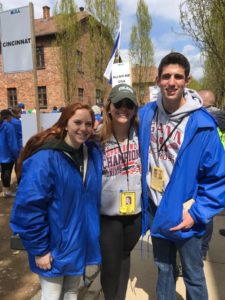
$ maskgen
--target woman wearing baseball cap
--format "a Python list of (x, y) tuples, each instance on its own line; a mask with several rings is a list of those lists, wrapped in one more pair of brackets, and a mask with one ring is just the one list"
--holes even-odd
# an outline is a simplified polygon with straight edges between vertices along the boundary
[[(140, 238), (141, 234), (145, 234), (147, 227), (147, 214), (144, 213), (146, 209), (141, 197), (141, 163), (139, 154), (138, 129), (138, 122), (137, 118), (138, 104), (135, 92), (132, 87), (126, 84), (119, 84), (112, 89), (107, 102), (103, 116), (103, 123), (100, 135), (100, 139), (103, 150), (103, 170), (102, 185), (101, 208), (101, 238), (100, 236), (102, 260), (101, 282), (105, 298), (105, 300), (123, 300), (125, 299), (130, 269), (130, 253)], [(129, 198), (130, 202), (125, 200)]]

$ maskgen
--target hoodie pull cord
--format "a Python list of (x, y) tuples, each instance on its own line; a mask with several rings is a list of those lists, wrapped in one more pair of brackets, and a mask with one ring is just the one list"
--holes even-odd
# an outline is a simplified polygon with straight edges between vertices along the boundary
[(159, 148), (159, 144), (158, 131), (158, 111), (157, 109), (156, 120), (156, 127), (157, 131), (156, 129), (157, 136), (156, 140), (157, 144), (157, 151), (158, 155), (159, 155), (162, 149), (166, 143), (173, 134), (177, 128), (181, 123), (185, 117), (189, 115), (189, 113), (183, 116), (176, 125), (163, 142)]

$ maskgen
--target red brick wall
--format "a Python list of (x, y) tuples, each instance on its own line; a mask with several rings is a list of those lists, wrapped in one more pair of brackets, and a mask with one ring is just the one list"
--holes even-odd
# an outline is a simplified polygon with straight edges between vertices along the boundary
[[(64, 100), (61, 75), (59, 68), (59, 64), (56, 63), (58, 59), (58, 49), (49, 45), (49, 43), (40, 43), (40, 42), (36, 44), (44, 44), (45, 68), (43, 69), (37, 70), (38, 86), (46, 86), (47, 90), (48, 110), (51, 110), (52, 106), (56, 105), (56, 106), (60, 107), (64, 105)], [(17, 88), (17, 101), (24, 103), (27, 110), (35, 108), (35, 92), (34, 87), (33, 72), (23, 72), (11, 74), (4, 74), (2, 71), (2, 56), (0, 56), (0, 109), (6, 108), (8, 107), (7, 94), (7, 88)]]

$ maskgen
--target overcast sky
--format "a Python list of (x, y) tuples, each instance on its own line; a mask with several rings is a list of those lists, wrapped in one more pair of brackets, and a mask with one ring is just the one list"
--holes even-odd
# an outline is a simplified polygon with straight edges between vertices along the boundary
[[(152, 30), (150, 35), (154, 46), (154, 59), (157, 67), (162, 57), (171, 51), (171, 49), (183, 53), (189, 60), (191, 64), (191, 72), (194, 77), (198, 79), (202, 77), (203, 71), (202, 67), (203, 61), (198, 49), (193, 44), (189, 38), (181, 33), (181, 29), (179, 25), (179, 6), (180, 0), (145, 0), (145, 2), (148, 6), (150, 15), (151, 15), (153, 24)], [(128, 52), (129, 42), (132, 25), (136, 23), (136, 9), (138, 0), (117, 0), (120, 13), (120, 18), (122, 22), (121, 45), (121, 54), (124, 59), (128, 58), (127, 54)], [(35, 0), (31, 1), (27, 0), (0, 0), (3, 6), (3, 10), (25, 6), (32, 2), (34, 5), (34, 10), (35, 18), (39, 18), (42, 17), (42, 7), (46, 5), (50, 6), (52, 15), (52, 10), (57, 0)], [(84, 6), (84, 0), (75, 0), (76, 4), (79, 6)]]

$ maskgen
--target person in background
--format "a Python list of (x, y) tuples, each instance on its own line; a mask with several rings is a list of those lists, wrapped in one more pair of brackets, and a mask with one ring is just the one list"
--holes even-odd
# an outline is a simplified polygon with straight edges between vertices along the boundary
[(103, 100), (102, 99), (102, 103), (99, 103), (96, 105), (100, 108), (101, 112), (101, 116), (103, 116), (104, 108)]
[(218, 132), (222, 143), (225, 148), (225, 111), (223, 110), (221, 110), (215, 106), (216, 101), (215, 100), (215, 96), (212, 90), (201, 90), (198, 92), (201, 97), (202, 97), (203, 103), (204, 106), (207, 110), (216, 120), (218, 124)]
[[(211, 114), (214, 116), (218, 123), (218, 130), (220, 138), (224, 148), (225, 150), (225, 111), (223, 110), (219, 110), (221, 111), (216, 111)], [(219, 231), (220, 235), (225, 236), (225, 229), (220, 229)]]
[[(225, 150), (225, 111), (223, 110), (218, 109), (215, 105), (215, 97), (214, 93), (210, 90), (200, 90), (199, 93), (203, 100), (204, 105), (208, 111), (212, 114), (217, 121), (218, 125), (218, 130), (221, 141)], [(210, 221), (207, 226), (206, 229), (206, 233), (203, 237), (203, 245), (202, 243), (203, 251), (203, 257), (206, 256), (209, 246), (209, 242), (210, 242), (213, 230), (213, 221)], [(222, 236), (225, 236), (225, 229), (220, 229), (219, 232)]]
[[(21, 108), (17, 107), (13, 107), (11, 110), (12, 116), (11, 121), (10, 121), (13, 125), (15, 129), (16, 133), (17, 140), (19, 151), (21, 151), (23, 146), (22, 135), (22, 123), (20, 119), (21, 117)], [(19, 183), (18, 174), (17, 160), (15, 163), (15, 171), (17, 179), (17, 183)]]
[(11, 182), (11, 178), (13, 167), (19, 155), (19, 148), (16, 133), (15, 127), (11, 123), (12, 116), (10, 110), (5, 109), (0, 112), (0, 155), (1, 173), (1, 177), (3, 189), (0, 195), (2, 197), (14, 197), (15, 195), (10, 189)]
[(21, 110), (21, 114), (26, 114), (25, 106), (24, 103), (20, 102), (19, 101), (18, 106)]
[[(151, 224), (150, 231), (152, 239), (154, 260), (158, 268), (157, 293), (157, 300), (167, 299), (176, 300), (176, 253), (179, 252), (183, 273), (183, 277), (186, 288), (186, 300), (207, 300), (208, 296), (201, 251), (202, 241), (201, 237), (205, 232), (205, 225), (218, 213), (225, 207), (225, 153), (217, 131), (217, 125), (214, 119), (206, 110), (202, 109), (202, 100), (196, 92), (186, 88), (190, 80), (190, 64), (186, 57), (180, 53), (171, 52), (162, 59), (159, 65), (157, 80), (160, 91), (156, 102), (147, 103), (140, 111), (140, 126), (139, 135), (142, 164), (142, 185), (143, 197), (149, 199)], [(161, 175), (159, 179), (159, 170)]]
[(203, 101), (203, 105), (207, 110), (207, 111), (211, 113), (212, 112), (219, 111), (219, 110), (216, 106), (216, 102), (215, 95), (212, 90), (206, 89), (204, 90), (199, 90), (198, 93), (202, 99)]
[[(105, 300), (125, 300), (130, 270), (130, 256), (131, 252), (137, 243), (142, 233), (144, 235), (147, 229), (148, 220), (147, 207), (147, 201), (144, 203), (141, 196), (141, 164), (139, 152), (137, 110), (139, 109), (135, 92), (128, 84), (119, 84), (112, 89), (109, 95), (103, 116), (103, 124), (100, 131), (100, 141), (103, 152), (103, 172), (102, 183), (101, 206), (101, 232), (100, 239), (102, 259), (101, 276), (101, 282)], [(129, 203), (125, 200), (129, 197)]]
[(58, 113), (59, 112), (57, 106), (53, 106), (52, 111), (50, 112), (54, 113)]
[(93, 105), (92, 108), (93, 111), (95, 116), (95, 122), (94, 129), (96, 132), (100, 129), (103, 119), (101, 113), (101, 108), (97, 105)]
[[(198, 91), (198, 93), (202, 99), (203, 101), (203, 105), (207, 110), (210, 113), (214, 116), (217, 121), (218, 122), (217, 117), (217, 115), (221, 115), (223, 118), (223, 114), (224, 115), (224, 119), (225, 121), (225, 117), (224, 113), (214, 105), (216, 105), (216, 100), (213, 91), (212, 91), (208, 89), (204, 89), (206, 90), (202, 90)], [(208, 251), (209, 249), (209, 244), (211, 240), (213, 232), (213, 219), (208, 223), (206, 225), (206, 231), (202, 238), (202, 254), (203, 260), (206, 260)], [(218, 124), (218, 129), (220, 133), (220, 125)]]
[(13, 107), (11, 110), (12, 116), (11, 123), (14, 125), (16, 132), (18, 144), (19, 149), (21, 150), (22, 148), (22, 128), (21, 117), (21, 113), (22, 113), (20, 108), (18, 107)]
[(76, 300), (80, 278), (85, 272), (86, 265), (98, 265), (101, 261), (99, 239), (99, 214), (101, 190), (102, 162), (101, 152), (94, 142), (86, 142), (92, 134), (94, 123), (94, 114), (89, 106), (78, 103), (73, 103), (64, 109), (58, 121), (50, 128), (37, 134), (30, 139), (23, 150), (21, 155), (22, 165), (21, 177), (12, 211), (10, 224), (14, 234), (19, 234), (24, 246), (28, 253), (31, 270), (39, 275), (41, 286), (42, 300), (67, 300), (65, 299)]

